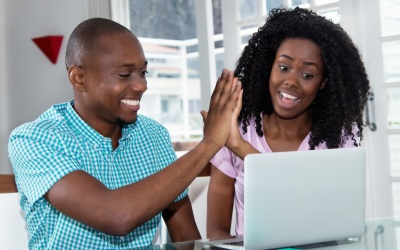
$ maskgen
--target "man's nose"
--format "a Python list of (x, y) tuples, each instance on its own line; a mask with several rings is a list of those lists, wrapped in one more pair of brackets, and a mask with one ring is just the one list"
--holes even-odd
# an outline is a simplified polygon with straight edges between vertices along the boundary
[(141, 77), (137, 77), (133, 79), (130, 85), (130, 88), (135, 91), (138, 92), (144, 93), (147, 89), (147, 82), (146, 78)]

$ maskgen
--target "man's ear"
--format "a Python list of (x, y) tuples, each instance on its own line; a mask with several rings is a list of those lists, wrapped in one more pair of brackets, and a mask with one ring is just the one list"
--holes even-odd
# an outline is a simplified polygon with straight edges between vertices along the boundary
[(323, 90), (321, 89), (325, 88), (326, 84), (327, 84), (328, 78), (325, 78), (322, 83), (319, 90)]
[(83, 71), (80, 67), (75, 65), (71, 65), (68, 69), (68, 77), (70, 82), (73, 87), (74, 90), (83, 92), (85, 91), (85, 87), (83, 79)]

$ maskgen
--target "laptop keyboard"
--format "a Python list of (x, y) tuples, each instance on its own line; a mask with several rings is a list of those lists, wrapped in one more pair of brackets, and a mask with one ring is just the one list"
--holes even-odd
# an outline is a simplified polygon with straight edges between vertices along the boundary
[(225, 245), (232, 245), (239, 246), (243, 246), (244, 242), (245, 241), (234, 241), (230, 242), (222, 243)]

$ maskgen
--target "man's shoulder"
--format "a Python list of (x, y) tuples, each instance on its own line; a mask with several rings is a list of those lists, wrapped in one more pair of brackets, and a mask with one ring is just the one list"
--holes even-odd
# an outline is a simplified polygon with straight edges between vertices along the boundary
[(38, 118), (33, 121), (25, 123), (15, 128), (11, 134), (11, 136), (19, 135), (24, 134), (33, 134), (40, 131), (44, 132), (45, 131), (53, 132), (62, 131), (68, 128), (65, 119), (65, 114), (67, 103), (57, 104), (52, 106), (48, 110), (41, 114)]
[(155, 120), (149, 117), (142, 115), (138, 115), (137, 120), (135, 123), (130, 125), (131, 128), (140, 127), (138, 128), (149, 130), (166, 130), (166, 129), (162, 124)]

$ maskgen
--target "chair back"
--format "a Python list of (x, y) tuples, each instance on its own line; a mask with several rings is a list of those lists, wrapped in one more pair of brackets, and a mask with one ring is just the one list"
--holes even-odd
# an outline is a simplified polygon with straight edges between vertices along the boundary
[[(190, 199), (196, 223), (202, 238), (205, 239), (207, 238), (206, 232), (207, 210), (207, 202), (208, 188), (210, 180), (211, 170), (211, 164), (208, 164), (204, 170), (194, 180), (189, 186), (189, 191), (188, 195)], [(234, 235), (235, 233), (236, 215), (235, 210), (236, 212), (235, 206), (233, 206), (231, 228), (231, 234)]]
[(11, 174), (0, 174), (0, 193), (14, 193), (18, 192), (16, 185), (15, 179), (15, 175)]
[[(188, 195), (191, 201), (192, 209), (194, 214), (194, 218), (202, 238), (206, 238), (206, 208), (208, 184), (210, 179), (211, 168), (211, 164), (207, 164), (207, 166), (203, 170), (194, 180), (189, 187), (189, 191)], [(171, 243), (171, 241), (167, 227), (163, 219), (159, 226), (156, 232), (153, 242), (154, 245), (162, 245), (167, 243)], [(178, 158), (187, 152), (177, 152)]]
[(0, 174), (0, 249), (28, 249), (28, 234), (26, 228), (26, 224), (24, 218), (23, 213), (20, 207), (20, 196), (17, 190), (15, 182), (15, 175), (10, 175)]

